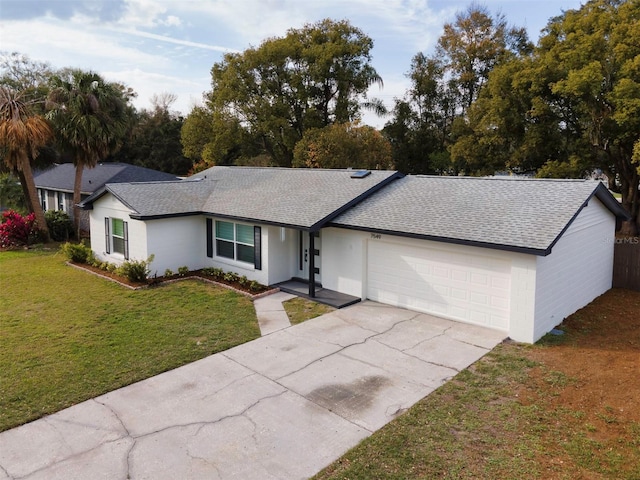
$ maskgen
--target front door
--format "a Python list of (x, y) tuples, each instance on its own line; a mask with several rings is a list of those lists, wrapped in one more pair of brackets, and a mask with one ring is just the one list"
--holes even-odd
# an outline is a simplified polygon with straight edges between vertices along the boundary
[(320, 260), (321, 242), (320, 232), (315, 232), (314, 243), (314, 252), (310, 251), (310, 236), (309, 232), (298, 231), (298, 275), (300, 279), (309, 280), (310, 260), (310, 255), (314, 254), (315, 283), (319, 286), (321, 282)]

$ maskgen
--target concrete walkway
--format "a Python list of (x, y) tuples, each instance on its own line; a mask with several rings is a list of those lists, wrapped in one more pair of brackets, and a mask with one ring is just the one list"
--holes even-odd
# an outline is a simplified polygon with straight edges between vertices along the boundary
[(506, 334), (366, 301), (276, 332), (229, 350), (101, 396), (23, 426), (0, 433), (0, 479), (60, 480), (85, 479), (231, 479), (256, 480), (308, 478), (492, 349)]
[(254, 306), (260, 329), (263, 336), (291, 326), (288, 316), (284, 309), (282, 303), (295, 297), (295, 295), (283, 292), (276, 292), (276, 293), (254, 300)]

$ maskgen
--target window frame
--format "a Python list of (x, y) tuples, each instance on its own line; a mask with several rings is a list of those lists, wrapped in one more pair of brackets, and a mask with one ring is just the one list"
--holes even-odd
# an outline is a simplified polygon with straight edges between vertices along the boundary
[[(260, 247), (256, 248), (256, 228), (261, 228), (244, 223), (234, 222), (226, 220), (216, 220), (212, 227), (212, 242), (215, 247), (215, 256), (223, 260), (238, 262), (243, 264), (252, 265), (255, 269), (260, 269), (260, 262), (256, 263), (256, 253), (260, 253)], [(232, 226), (233, 238), (230, 238), (221, 232), (224, 223), (227, 227)], [(221, 251), (220, 244), (227, 244), (230, 249), (231, 245), (233, 249), (233, 257)], [(246, 250), (244, 256), (241, 252), (247, 248), (251, 248), (251, 260), (247, 259)], [(250, 228), (251, 232), (247, 231), (243, 232), (239, 235), (239, 230)], [(250, 235), (251, 242), (241, 240), (239, 237), (249, 238)]]
[[(125, 260), (129, 260), (128, 222), (121, 218), (115, 217), (105, 217), (105, 246), (107, 254), (122, 256)], [(116, 221), (122, 222), (122, 235), (116, 234), (114, 226)], [(116, 243), (115, 239), (122, 241), (122, 251), (116, 251)]]

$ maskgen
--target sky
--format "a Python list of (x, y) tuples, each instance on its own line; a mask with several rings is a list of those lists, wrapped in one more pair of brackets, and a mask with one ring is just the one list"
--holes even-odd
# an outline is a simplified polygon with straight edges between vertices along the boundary
[[(373, 86), (368, 95), (381, 99), (390, 108), (395, 98), (401, 98), (409, 86), (407, 77), (412, 57), (419, 52), (431, 55), (446, 22), (454, 22), (456, 13), (464, 11), (472, 4), (470, 0), (0, 0), (0, 51), (25, 53), (33, 60), (49, 62), (54, 68), (72, 67), (95, 71), (109, 81), (121, 82), (137, 91), (136, 108), (149, 108), (152, 95), (167, 92), (178, 96), (172, 109), (185, 115), (196, 105), (202, 104), (202, 94), (210, 89), (210, 70), (215, 62), (220, 62), (226, 52), (241, 52), (250, 47), (256, 47), (267, 38), (284, 36), (288, 30), (327, 18), (338, 20), (346, 19), (373, 39), (372, 64), (384, 81), (384, 87)], [(503, 14), (510, 25), (526, 28), (531, 40), (536, 43), (548, 20), (567, 10), (581, 8), (581, 0), (481, 0), (474, 3), (485, 7), (493, 14)], [(362, 122), (380, 128), (387, 120), (366, 112)]]

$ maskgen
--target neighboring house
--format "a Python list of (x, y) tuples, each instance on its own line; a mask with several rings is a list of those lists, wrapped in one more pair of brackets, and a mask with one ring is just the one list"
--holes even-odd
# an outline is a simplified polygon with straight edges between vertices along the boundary
[[(71, 162), (70, 163), (56, 164), (51, 167), (34, 173), (34, 178), (39, 200), (44, 211), (51, 210), (62, 210), (68, 213), (73, 221), (73, 195), (75, 176), (75, 167)], [(81, 189), (81, 199), (83, 200), (108, 183), (159, 181), (176, 181), (178, 177), (163, 172), (124, 163), (102, 163), (93, 168), (84, 168)], [(87, 231), (89, 227), (88, 214), (81, 216), (81, 229)]]
[(98, 258), (113, 262), (156, 256), (151, 269), (161, 275), (165, 269), (218, 267), (270, 285), (296, 278), (308, 280), (310, 295), (320, 283), (325, 289), (504, 331), (516, 341), (534, 342), (569, 315), (611, 288), (616, 217), (627, 215), (601, 182), (580, 180), (542, 180), (489, 178), (406, 176), (388, 171), (359, 172), (336, 170), (230, 167), (216, 167), (179, 182), (106, 185), (81, 204), (91, 211), (91, 246)]

